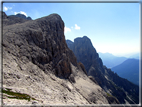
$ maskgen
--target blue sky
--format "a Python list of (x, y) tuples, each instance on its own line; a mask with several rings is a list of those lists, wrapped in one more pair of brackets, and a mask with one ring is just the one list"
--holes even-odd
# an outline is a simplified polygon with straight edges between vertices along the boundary
[(107, 52), (111, 53), (115, 55), (124, 56), (131, 53), (136, 53), (140, 51), (140, 10), (139, 12), (140, 4), (138, 3), (3, 3), (3, 11), (8, 15), (10, 15), (20, 13), (24, 14), (31, 17), (33, 19), (42, 18), (40, 17), (46, 16), (50, 14), (55, 13), (59, 14), (62, 18), (65, 24), (65, 38), (74, 41), (74, 38), (79, 37), (88, 36), (91, 40), (93, 45), (97, 51), (98, 52), (103, 52), (103, 53)]

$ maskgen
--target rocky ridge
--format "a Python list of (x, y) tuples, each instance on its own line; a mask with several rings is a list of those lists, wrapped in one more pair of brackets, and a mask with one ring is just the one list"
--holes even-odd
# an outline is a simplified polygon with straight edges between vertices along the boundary
[(67, 46), (65, 39), (64, 32), (64, 22), (58, 14), (52, 14), (48, 16), (35, 20), (26, 20), (20, 17), (12, 19), (8, 17), (3, 12), (3, 39), (2, 43), (3, 53), (3, 87), (2, 91), (3, 95), (3, 105), (20, 105), (24, 104), (35, 105), (39, 104), (42, 105), (60, 105), (67, 104), (71, 105), (84, 104), (114, 104), (119, 103), (117, 99), (111, 96), (108, 96), (106, 92), (102, 88), (86, 75), (86, 71), (82, 63), (78, 63), (74, 54)]
[(6, 12), (1, 12), (2, 16), (2, 22), (3, 26), (12, 25), (13, 24), (17, 24), (24, 23), (24, 22), (32, 20), (32, 18), (28, 17), (24, 16), (26, 15), (20, 14), (7, 16), (5, 13)]
[(32, 19), (31, 17), (27, 17), (23, 14), (17, 13), (19, 14), (13, 15), (8, 16), (11, 17), (19, 17), (23, 19), (29, 20), (33, 20)]
[(73, 40), (75, 41), (73, 42), (69, 40), (66, 40), (68, 46), (74, 53), (77, 58), (77, 61), (83, 63), (87, 72), (87, 75), (92, 77), (91, 78), (91, 79), (101, 86), (105, 91), (106, 92), (111, 95), (117, 98), (121, 104), (128, 104), (126, 103), (134, 104), (138, 104), (139, 102), (139, 87), (132, 83), (127, 80), (120, 77), (115, 73), (109, 69), (105, 66), (103, 66), (103, 63), (101, 59), (96, 51), (96, 50), (93, 46), (90, 39), (86, 36), (85, 36), (81, 38), (77, 38)]

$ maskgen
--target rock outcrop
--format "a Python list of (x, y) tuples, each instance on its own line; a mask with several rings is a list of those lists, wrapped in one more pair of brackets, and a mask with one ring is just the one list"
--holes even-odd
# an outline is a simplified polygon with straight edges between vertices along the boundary
[(3, 26), (11, 25), (14, 24), (18, 24), (23, 23), (27, 21), (32, 20), (30, 17), (26, 17), (26, 16), (22, 14), (12, 15), (8, 16), (4, 13), (6, 12), (1, 12), (2, 16), (2, 20), (3, 18), (2, 22)]
[(19, 20), (16, 21), (17, 17), (12, 19), (8, 17), (3, 17), (3, 39), (2, 43), (3, 51), (3, 90), (2, 88), (3, 96), (3, 104), (6, 105), (16, 104), (20, 105), (24, 104), (29, 104), (54, 105), (67, 104), (71, 105), (71, 104), (75, 105), (80, 104), (109, 104), (113, 103), (114, 104), (119, 103), (116, 98), (110, 96), (108, 97), (107, 93), (98, 85), (89, 78), (85, 73), (86, 72), (84, 66), (80, 63), (78, 64), (75, 56), (73, 52), (68, 48), (65, 40), (64, 31), (64, 22), (58, 14), (51, 14), (51, 15), (35, 20), (27, 20), (18, 17)]
[(129, 103), (132, 104), (139, 104), (139, 87), (135, 85), (127, 80), (120, 77), (115, 73), (111, 71), (111, 70), (104, 66), (103, 65), (102, 61), (92, 44), (90, 39), (87, 37), (85, 36), (81, 38), (76, 38), (73, 42), (69, 40), (66, 41), (68, 46), (74, 53), (77, 58), (78, 63), (79, 62), (82, 62), (85, 67), (87, 74), (90, 78), (92, 80), (100, 85), (108, 94), (109, 95), (111, 95), (118, 99), (121, 104)]
[(10, 15), (13, 16), (18, 17), (29, 20), (33, 20), (32, 19), (31, 17), (27, 17), (23, 14), (17, 13), (19, 14), (14, 15)]
[[(67, 53), (67, 46), (65, 40), (64, 33), (63, 28), (64, 30), (64, 24), (60, 17), (56, 14), (52, 14), (47, 17), (33, 21), (27, 22), (18, 25), (12, 24), (14, 25), (4, 27), (3, 29), (3, 33), (7, 33), (3, 36), (3, 46), (7, 47), (7, 51), (9, 51), (13, 50), (13, 46), (17, 46), (14, 51), (10, 53), (22, 59), (23, 56), (27, 58), (33, 63), (37, 65), (45, 72), (48, 72), (45, 70), (49, 69), (48, 65), (46, 64), (50, 63), (52, 69), (52, 72), (55, 72), (55, 74), (61, 77), (66, 77), (66, 78), (72, 73), (69, 59), (66, 53)], [(9, 28), (12, 31), (10, 32), (9, 33)], [(51, 62), (52, 60), (52, 64)]]

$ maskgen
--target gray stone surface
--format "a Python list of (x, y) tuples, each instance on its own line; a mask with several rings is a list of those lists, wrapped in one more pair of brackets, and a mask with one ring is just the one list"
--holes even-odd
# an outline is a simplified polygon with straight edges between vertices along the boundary
[[(4, 92), (3, 105), (26, 105), (24, 104), (31, 105), (74, 105), (97, 104), (109, 104), (106, 93), (102, 89), (99, 85), (95, 84), (83, 71), (84, 67), (77, 64), (76, 58), (71, 50), (67, 46), (64, 35), (64, 23), (59, 15), (55, 14), (50, 15), (36, 20), (27, 21), (18, 23), (16, 22), (9, 25), (5, 24), (3, 30), (3, 41), (2, 45), (3, 49), (3, 88)], [(12, 20), (6, 19), (8, 23)], [(8, 93), (8, 91), (14, 94), (10, 95)], [(9, 97), (14, 97), (12, 99)], [(116, 101), (112, 103), (117, 103)]]

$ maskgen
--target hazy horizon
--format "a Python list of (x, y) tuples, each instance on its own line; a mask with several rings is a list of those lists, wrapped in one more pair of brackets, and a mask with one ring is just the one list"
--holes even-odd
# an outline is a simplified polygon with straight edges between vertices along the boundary
[(98, 52), (106, 53), (107, 52), (113, 54), (113, 55), (122, 56), (133, 53), (137, 53), (140, 52), (140, 26), (139, 3), (3, 3), (3, 11), (8, 15), (13, 15), (19, 13), (29, 16), (33, 19), (41, 18), (50, 14), (55, 13), (59, 14), (63, 20), (65, 24), (65, 38), (71, 40), (72, 42), (75, 38), (80, 37), (86, 36), (91, 39), (91, 41), (94, 47), (97, 51)]
[[(109, 52), (100, 52), (96, 50), (98, 54), (99, 53), (105, 53), (103, 54), (108, 53), (118, 57), (124, 57), (128, 58), (134, 55), (139, 54), (140, 56), (141, 53), (140, 52), (136, 52), (126, 53), (122, 54), (124, 53), (120, 54), (116, 54), (118, 53), (114, 54)], [(73, 40), (67, 39), (65, 40), (69, 40), (73, 42), (75, 41)], [(89, 39), (91, 40), (90, 37)], [(96, 49), (94, 46), (93, 47)], [(76, 38), (78, 38), (77, 36)], [(83, 37), (83, 36), (82, 35), (82, 37)], [(79, 38), (80, 38), (80, 37), (79, 36)], [(74, 37), (74, 39), (75, 39), (75, 38)], [(93, 46), (93, 43), (92, 44)]]
[[(107, 53), (111, 54), (118, 57), (123, 57), (130, 58), (134, 55), (139, 54), (141, 53), (136, 52), (132, 53), (120, 54), (113, 54), (108, 52), (104, 52), (104, 53)], [(103, 53), (102, 51), (97, 53)]]

